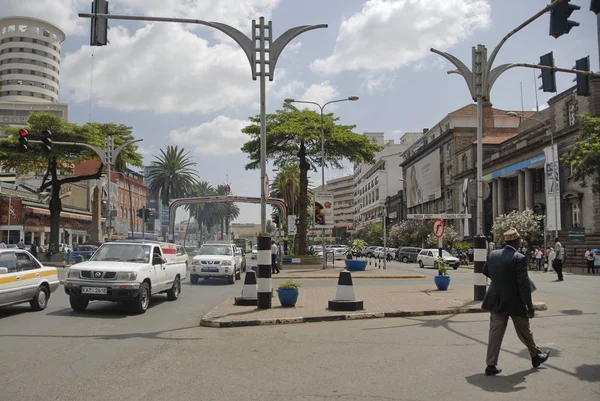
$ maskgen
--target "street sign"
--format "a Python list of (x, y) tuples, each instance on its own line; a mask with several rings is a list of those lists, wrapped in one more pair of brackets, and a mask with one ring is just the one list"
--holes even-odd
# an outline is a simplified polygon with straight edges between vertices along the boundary
[(326, 259), (327, 263), (334, 263), (334, 252), (326, 252)]
[(288, 235), (294, 236), (296, 233), (297, 229), (295, 219), (296, 221), (296, 215), (288, 215), (288, 226), (287, 224), (288, 230)]
[(472, 218), (472, 215), (470, 213), (464, 214), (465, 213), (461, 214), (408, 214), (406, 219), (428, 220), (433, 219), (437, 219), (448, 220), (457, 219)]
[[(470, 180), (468, 186), (468, 194), (470, 199), (475, 200), (477, 199), (477, 181), (475, 180)], [(482, 199), (485, 200), (489, 197), (491, 192), (489, 184), (485, 181), (482, 181)]]
[(570, 228), (568, 231), (568, 240), (571, 242), (585, 242), (585, 228)]
[(230, 186), (227, 184), (225, 187), (226, 196), (227, 195), (231, 194), (230, 193)]
[(437, 238), (442, 238), (442, 237), (444, 233), (444, 224), (443, 220), (439, 219), (437, 219), (434, 221), (433, 228), (433, 235)]

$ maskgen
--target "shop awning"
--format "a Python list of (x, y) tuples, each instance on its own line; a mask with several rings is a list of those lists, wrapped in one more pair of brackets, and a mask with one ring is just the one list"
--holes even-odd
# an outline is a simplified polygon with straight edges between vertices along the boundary
[[(61, 218), (71, 219), (78, 220), (91, 221), (93, 216), (76, 213), (66, 212), (62, 211), (60, 215)], [(50, 216), (50, 211), (47, 209), (27, 206), (23, 208), (25, 213), (31, 213), (43, 215)]]

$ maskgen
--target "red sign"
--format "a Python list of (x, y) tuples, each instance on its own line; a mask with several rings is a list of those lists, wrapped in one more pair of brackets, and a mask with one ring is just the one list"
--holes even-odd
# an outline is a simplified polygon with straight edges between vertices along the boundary
[(230, 186), (227, 184), (225, 187), (225, 191), (228, 196), (230, 193)]
[(433, 235), (437, 238), (442, 238), (442, 237), (444, 233), (444, 223), (442, 219), (436, 219), (433, 224)]

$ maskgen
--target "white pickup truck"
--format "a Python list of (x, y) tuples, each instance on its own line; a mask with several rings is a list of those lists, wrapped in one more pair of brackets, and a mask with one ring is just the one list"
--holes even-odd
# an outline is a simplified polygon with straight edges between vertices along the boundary
[(151, 296), (155, 294), (166, 293), (167, 299), (173, 301), (178, 299), (181, 291), (181, 281), (185, 279), (187, 274), (186, 263), (177, 252), (176, 245), (162, 242), (114, 242), (104, 243), (88, 261), (74, 265), (67, 272), (64, 284), (65, 292), (70, 298), (70, 306), (77, 311), (84, 311), (91, 300), (128, 301), (132, 302), (133, 309), (138, 313), (145, 313), (149, 305)]

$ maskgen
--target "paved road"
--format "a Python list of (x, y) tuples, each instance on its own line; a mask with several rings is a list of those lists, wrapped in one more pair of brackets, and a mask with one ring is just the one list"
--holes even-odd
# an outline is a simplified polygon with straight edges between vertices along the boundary
[[(567, 276), (564, 283), (552, 283), (550, 274), (534, 276), (538, 288), (535, 297), (544, 298), (550, 308), (533, 320), (533, 331), (541, 346), (551, 348), (553, 355), (550, 364), (538, 371), (532, 370), (523, 347), (509, 326), (500, 362), (504, 377), (488, 378), (483, 375), (488, 319), (484, 314), (404, 319), (389, 319), (233, 329), (212, 329), (198, 326), (199, 317), (223, 300), (241, 291), (241, 281), (232, 286), (213, 281), (193, 286), (185, 284), (179, 301), (167, 303), (163, 297), (156, 297), (146, 315), (134, 316), (121, 306), (108, 303), (96, 303), (85, 313), (72, 312), (61, 288), (54, 294), (46, 311), (33, 313), (25, 306), (0, 309), (0, 377), (4, 377), (0, 400), (103, 400), (310, 400), (321, 399), (344, 400), (489, 400), (526, 399), (538, 401), (574, 399), (581, 401), (598, 400), (600, 396), (600, 321), (598, 314), (600, 277)], [(330, 281), (304, 280), (306, 286), (326, 286)], [(470, 271), (452, 273), (456, 280), (468, 279)], [(378, 285), (379, 280), (361, 280), (359, 285)], [(400, 286), (409, 280), (394, 280)]]

